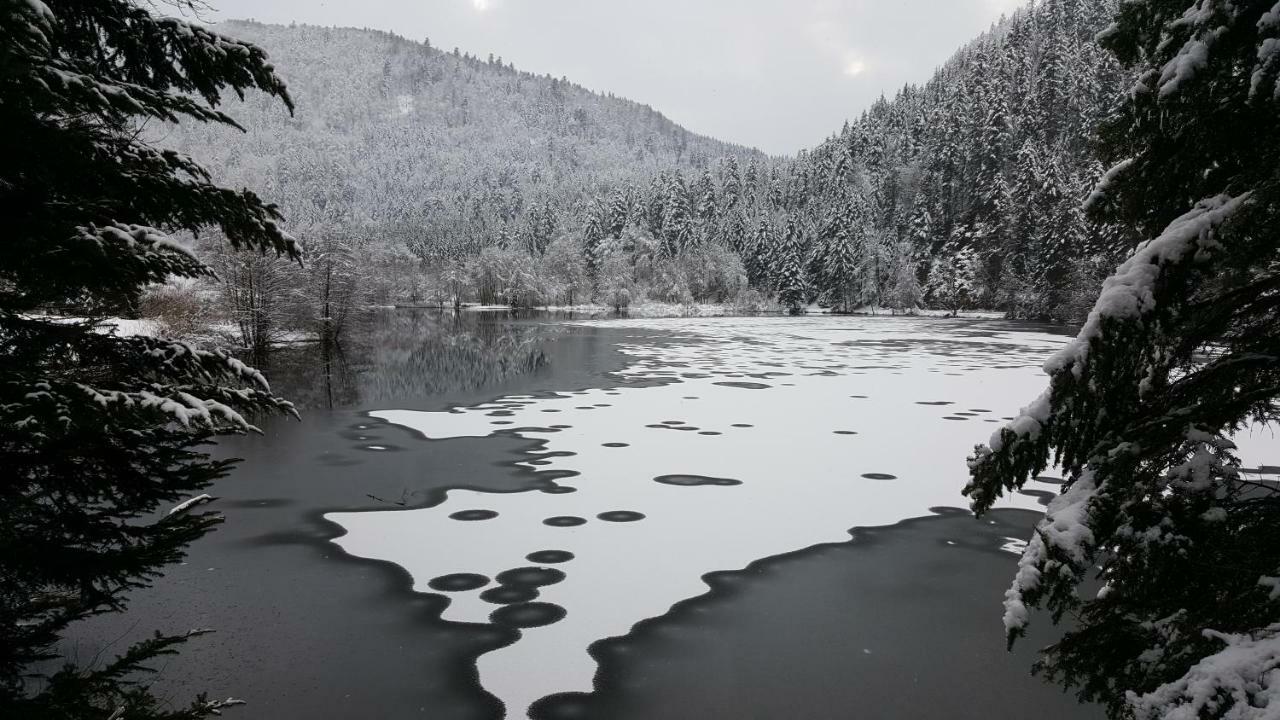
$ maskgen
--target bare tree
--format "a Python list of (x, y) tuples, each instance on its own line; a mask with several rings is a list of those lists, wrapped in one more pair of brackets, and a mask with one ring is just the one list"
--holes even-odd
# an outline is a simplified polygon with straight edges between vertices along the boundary
[(295, 283), (296, 265), (253, 251), (228, 250), (215, 254), (212, 264), (221, 280), (221, 296), (224, 309), (236, 327), (242, 344), (260, 358), (272, 342), (279, 340), (286, 327), (291, 311)]

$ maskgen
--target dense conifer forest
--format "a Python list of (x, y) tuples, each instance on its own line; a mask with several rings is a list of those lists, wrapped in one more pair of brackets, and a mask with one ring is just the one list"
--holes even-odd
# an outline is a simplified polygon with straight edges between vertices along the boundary
[[(1054, 0), (1018, 11), (963, 48), (923, 86), (908, 86), (880, 101), (825, 141), (793, 158), (775, 158), (691, 134), (645, 106), (588, 91), (565, 80), (523, 73), (495, 57), (484, 59), (375, 31), (229, 22), (221, 30), (268, 48), (275, 64), (290, 79), (301, 110), (293, 118), (259, 98), (232, 109), (250, 130), (241, 143), (225, 128), (165, 128), (159, 139), (200, 159), (224, 182), (256, 188), (279, 202), (291, 232), (325, 256), (326, 290), (344, 306), (358, 300), (403, 304), (485, 303), (518, 306), (719, 302), (754, 309), (818, 304), (838, 310), (996, 309), (1018, 318), (1078, 320), (1086, 313), (1099, 284), (1134, 242), (1118, 229), (1090, 224), (1082, 205), (1105, 169), (1089, 144), (1094, 130), (1125, 91), (1118, 64), (1091, 40), (1114, 10), (1111, 0)], [(231, 307), (272, 316), (249, 321), (264, 328), (288, 323), (300, 288), (316, 287), (315, 278), (276, 277), (278, 267), (235, 256), (220, 259), (235, 285)], [(270, 303), (241, 298), (249, 284)], [(325, 301), (314, 298), (301, 313), (314, 316)]]

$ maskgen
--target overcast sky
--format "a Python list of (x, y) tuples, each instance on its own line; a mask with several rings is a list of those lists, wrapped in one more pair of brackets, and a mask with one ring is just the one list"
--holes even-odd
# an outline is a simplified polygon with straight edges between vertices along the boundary
[(818, 143), (883, 94), (890, 95), (905, 83), (924, 81), (954, 50), (1026, 0), (208, 0), (214, 10), (208, 19), (250, 18), (265, 22), (371, 27), (390, 31), (450, 51), (454, 46), (483, 58), (492, 52), (521, 70), (563, 76), (590, 89), (615, 94), (648, 104), (692, 131), (782, 154), (790, 154)]

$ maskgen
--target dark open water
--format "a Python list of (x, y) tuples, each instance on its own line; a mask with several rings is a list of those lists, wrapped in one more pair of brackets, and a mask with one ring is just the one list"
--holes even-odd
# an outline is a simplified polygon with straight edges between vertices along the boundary
[[(959, 509), (964, 457), (947, 459), (957, 468), (951, 508), (920, 490), (921, 508), (886, 526), (854, 530), (858, 513), (827, 542), (780, 547), (746, 565), (706, 568), (710, 592), (682, 599), (669, 611), (630, 619), (638, 624), (628, 633), (581, 647), (503, 623), (453, 622), (440, 618), (469, 608), (460, 594), (432, 592), (402, 567), (447, 565), (451, 556), (480, 557), (485, 553), (424, 540), (395, 548), (400, 564), (351, 556), (332, 541), (347, 530), (324, 516), (405, 521), (467, 492), (536, 494), (510, 497), (506, 506), (579, 481), (576, 470), (528, 462), (576, 436), (566, 427), (563, 437), (500, 427), (487, 436), (433, 439), (367, 414), (392, 409), (428, 412), (479, 407), (515, 395), (546, 403), (574, 391), (618, 393), (619, 411), (676, 385), (709, 399), (717, 381), (749, 398), (752, 384), (791, 394), (807, 388), (772, 365), (758, 377), (723, 380), (701, 366), (686, 379), (655, 367), (698, 365), (697, 354), (715, 342), (765, 346), (790, 330), (787, 325), (732, 325), (717, 338), (698, 338), (676, 323), (573, 325), (551, 318), (399, 311), (382, 313), (337, 353), (303, 345), (278, 352), (267, 369), (276, 388), (304, 408), (303, 422), (268, 421), (266, 437), (233, 439), (218, 449), (247, 461), (213, 490), (228, 520), (152, 589), (138, 593), (128, 614), (87, 622), (71, 643), (81, 659), (111, 653), (157, 629), (216, 628), (161, 667), (155, 685), (180, 705), (199, 690), (249, 701), (237, 715), (256, 718), (524, 718), (497, 697), (539, 696), (565, 666), (598, 663), (592, 694), (569, 690), (533, 704), (534, 718), (1026, 718), (1102, 718), (1101, 712), (1028, 675), (1035, 648), (1052, 639), (1042, 626), (1011, 653), (1004, 652), (999, 603), (1017, 562), (1008, 539), (1026, 537), (1037, 514), (1025, 509), (998, 510), (979, 522)], [(898, 338), (865, 346), (863, 335), (830, 342), (836, 350), (899, 358), (882, 366), (901, 376), (903, 354), (946, 358), (928, 382), (1016, 364), (1004, 343), (1009, 332), (1033, 331), (1000, 323), (918, 321), (925, 325), (874, 325), (876, 319), (843, 318), (792, 326), (802, 344), (835, 328)], [(536, 640), (545, 651), (528, 667), (529, 687), (501, 667), (480, 678), (477, 657), (497, 658)], [(553, 586), (542, 591), (571, 614), (548, 633), (590, 614), (607, 615), (584, 590), (555, 599)], [(626, 580), (639, 588), (673, 582), (649, 564)], [(966, 427), (980, 442), (991, 427), (971, 412), (968, 423), (941, 422), (940, 428)], [(735, 488), (666, 486), (682, 504), (695, 493), (736, 492)], [(727, 520), (706, 514), (706, 537), (722, 534)], [(723, 363), (740, 356), (738, 345), (724, 345), (710, 362)], [(837, 383), (871, 371), (850, 369), (825, 371)], [(662, 528), (653, 510), (636, 528)], [(940, 347), (954, 337), (968, 345), (959, 353)], [(693, 437), (699, 433), (655, 433), (654, 437)], [(574, 561), (557, 566), (576, 579)], [(911, 479), (908, 464), (888, 469)], [(753, 400), (732, 412), (747, 412), (763, 401)], [(612, 564), (627, 578), (626, 558)], [(730, 375), (753, 374), (735, 364)]]

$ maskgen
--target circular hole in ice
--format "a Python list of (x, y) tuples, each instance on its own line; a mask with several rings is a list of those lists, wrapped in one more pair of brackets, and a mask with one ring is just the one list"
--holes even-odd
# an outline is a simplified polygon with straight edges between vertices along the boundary
[(504, 605), (516, 603), (521, 603), (536, 599), (539, 595), (539, 591), (535, 587), (527, 586), (498, 586), (483, 591), (479, 596), (481, 600), (494, 604)]
[(495, 580), (503, 586), (516, 586), (539, 587), (555, 584), (565, 580), (566, 574), (562, 571), (554, 568), (534, 567), (523, 567), (503, 571), (496, 576)]
[(432, 579), (427, 584), (431, 589), (442, 592), (462, 592), (477, 589), (489, 584), (489, 578), (480, 574), (470, 573), (457, 573), (440, 576)]
[(496, 625), (517, 628), (528, 628), (544, 626), (557, 622), (565, 617), (567, 613), (563, 607), (551, 603), (541, 602), (529, 602), (504, 606), (494, 611), (490, 616), (490, 621)]
[(714, 486), (730, 486), (741, 485), (742, 481), (730, 478), (720, 478), (696, 475), (688, 475), (674, 474), (655, 477), (653, 481), (663, 484), (686, 487), (713, 485)]
[(543, 520), (544, 524), (554, 527), (570, 527), (582, 525), (587, 522), (584, 518), (575, 516), (554, 516)]
[(644, 514), (634, 511), (620, 510), (599, 513), (597, 517), (602, 520), (610, 522), (631, 522), (640, 520), (646, 517)]
[(478, 521), (491, 519), (498, 516), (498, 512), (490, 510), (480, 509), (471, 509), (454, 512), (448, 516), (452, 519), (463, 521)]
[(542, 564), (567, 562), (575, 557), (572, 552), (560, 550), (541, 550), (528, 554), (525, 558), (531, 562)]

